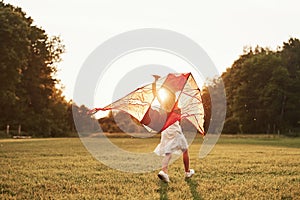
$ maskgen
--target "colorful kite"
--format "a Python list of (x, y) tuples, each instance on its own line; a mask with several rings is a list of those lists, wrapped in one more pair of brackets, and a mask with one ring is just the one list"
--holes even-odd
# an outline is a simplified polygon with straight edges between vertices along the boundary
[(98, 111), (114, 110), (123, 111), (129, 114), (136, 119), (149, 130), (159, 132), (163, 131), (175, 122), (185, 118), (193, 124), (202, 135), (206, 135), (203, 128), (204, 120), (204, 111), (201, 96), (201, 92), (196, 83), (191, 73), (171, 73), (161, 79), (159, 76), (154, 75), (155, 81), (152, 83), (139, 88), (120, 99), (103, 108), (95, 108), (89, 112), (95, 114)]

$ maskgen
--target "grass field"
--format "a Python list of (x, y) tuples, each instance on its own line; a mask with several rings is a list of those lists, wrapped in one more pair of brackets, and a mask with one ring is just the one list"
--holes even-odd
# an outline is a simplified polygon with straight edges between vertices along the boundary
[[(158, 170), (144, 174), (120, 172), (109, 168), (92, 157), (78, 138), (44, 139), (6, 139), (0, 140), (0, 199), (145, 199), (244, 199), (300, 199), (300, 138), (294, 138), (238, 137), (222, 137), (208, 156), (203, 159), (198, 158), (199, 149), (202, 141), (197, 137), (190, 148), (191, 166), (197, 173), (190, 179), (185, 181), (182, 162), (180, 158), (170, 166), (169, 173), (171, 181), (168, 185), (160, 181), (157, 177)], [(160, 139), (151, 137), (145, 141), (150, 145), (141, 145), (141, 140), (132, 138), (111, 138), (114, 143), (123, 145), (128, 150), (138, 146), (142, 151), (151, 151)], [(135, 141), (138, 145), (134, 147)]]

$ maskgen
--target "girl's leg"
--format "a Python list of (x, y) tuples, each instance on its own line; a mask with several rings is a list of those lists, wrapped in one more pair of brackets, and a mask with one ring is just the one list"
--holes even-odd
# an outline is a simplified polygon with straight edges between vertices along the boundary
[(188, 149), (187, 149), (183, 151), (183, 160), (185, 171), (185, 172), (189, 172), (189, 156)]
[(163, 172), (168, 173), (168, 165), (172, 155), (171, 153), (166, 153), (166, 154), (162, 161), (162, 171), (165, 171)]

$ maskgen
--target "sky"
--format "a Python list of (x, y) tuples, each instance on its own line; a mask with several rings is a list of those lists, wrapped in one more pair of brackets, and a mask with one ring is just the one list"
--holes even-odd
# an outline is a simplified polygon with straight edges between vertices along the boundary
[[(224, 72), (243, 52), (245, 46), (257, 46), (268, 47), (275, 50), (277, 46), (280, 46), (291, 37), (300, 38), (300, 28), (299, 24), (300, 14), (300, 0), (252, 0), (248, 1), (240, 0), (229, 0), (223, 1), (212, 0), (208, 1), (196, 0), (181, 1), (177, 0), (128, 0), (124, 1), (110, 0), (74, 0), (70, 1), (64, 0), (5, 0), (3, 1), (22, 8), (25, 13), (33, 18), (35, 25), (44, 29), (48, 35), (60, 36), (67, 50), (62, 56), (63, 61), (59, 63), (57, 76), (65, 87), (64, 93), (68, 99), (72, 99), (76, 78), (84, 62), (94, 49), (110, 38), (127, 31), (143, 28), (158, 28), (171, 30), (182, 34), (193, 40), (203, 48), (211, 59), (220, 73)], [(145, 60), (144, 64), (148, 64)]]

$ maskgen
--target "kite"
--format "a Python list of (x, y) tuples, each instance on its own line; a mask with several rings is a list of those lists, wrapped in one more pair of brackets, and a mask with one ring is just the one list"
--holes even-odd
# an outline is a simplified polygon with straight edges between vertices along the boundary
[(93, 114), (99, 111), (115, 110), (126, 112), (142, 124), (149, 131), (161, 132), (177, 121), (184, 119), (186, 119), (204, 136), (205, 134), (203, 126), (204, 122), (204, 110), (201, 96), (201, 92), (191, 73), (171, 73), (166, 76), (161, 78), (160, 76), (154, 75), (155, 81), (142, 87), (138, 88), (124, 97), (102, 108), (94, 108), (88, 113)]

